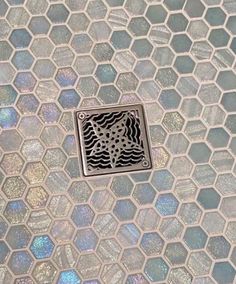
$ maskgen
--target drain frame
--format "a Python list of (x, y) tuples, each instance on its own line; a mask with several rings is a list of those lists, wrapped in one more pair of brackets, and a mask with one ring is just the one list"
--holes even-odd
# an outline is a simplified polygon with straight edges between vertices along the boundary
[[(82, 168), (82, 172), (83, 176), (88, 177), (98, 176), (103, 175), (117, 174), (126, 172), (130, 172), (150, 170), (152, 167), (151, 150), (150, 141), (147, 129), (147, 122), (145, 114), (145, 110), (142, 104), (132, 104), (128, 105), (102, 106), (90, 108), (82, 108), (79, 110), (75, 111), (75, 118), (77, 139), (79, 151), (80, 161)], [(117, 112), (126, 112), (138, 117), (139, 121), (140, 136), (143, 145), (144, 157), (141, 162), (128, 166), (124, 166), (101, 169), (93, 169), (92, 171), (87, 162), (87, 157), (83, 132), (83, 127), (82, 123), (88, 116), (109, 113), (114, 113)]]

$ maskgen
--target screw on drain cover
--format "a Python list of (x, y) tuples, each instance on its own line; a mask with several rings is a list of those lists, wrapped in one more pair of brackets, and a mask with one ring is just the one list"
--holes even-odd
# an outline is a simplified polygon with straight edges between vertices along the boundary
[(123, 172), (130, 171), (150, 169), (152, 165), (151, 160), (143, 107), (142, 105), (138, 104), (137, 105), (117, 106), (107, 108), (85, 109), (76, 112), (76, 118), (78, 129), (78, 134), (83, 172), (84, 176), (90, 176)]

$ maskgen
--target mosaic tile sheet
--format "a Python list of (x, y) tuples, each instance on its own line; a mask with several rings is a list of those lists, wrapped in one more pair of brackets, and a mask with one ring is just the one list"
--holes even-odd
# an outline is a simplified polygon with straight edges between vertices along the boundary
[[(173, 284), (236, 284), (236, 168), (235, 164), (236, 146), (236, 0), (0, 0), (0, 240), (0, 283), (31, 284), (74, 284), (78, 283), (95, 284), (144, 284), (148, 283)], [(92, 178), (83, 178), (79, 162), (73, 112), (78, 109), (113, 105), (143, 103), (147, 115), (153, 163), (153, 170)]]

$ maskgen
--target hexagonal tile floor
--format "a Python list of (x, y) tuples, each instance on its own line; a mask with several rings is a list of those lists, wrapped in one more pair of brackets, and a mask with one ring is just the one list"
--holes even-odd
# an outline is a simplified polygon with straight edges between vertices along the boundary
[[(236, 283), (236, 62), (236, 0), (0, 0), (0, 227), (0, 284), (103, 284), (231, 284)], [(88, 135), (79, 148), (75, 114), (86, 110), (80, 129), (94, 109), (101, 110), (114, 108), (119, 109), (122, 104), (129, 113), (125, 123), (136, 126), (143, 121), (135, 106), (142, 105), (146, 118), (146, 130), (143, 126), (138, 130), (144, 130), (141, 143), (137, 134), (127, 151), (136, 149), (140, 154), (131, 155), (134, 162), (122, 171), (115, 169), (119, 160), (106, 144), (112, 134), (117, 138), (120, 127), (99, 131), (96, 119), (88, 125), (98, 136)], [(103, 172), (98, 169), (106, 164), (106, 155), (97, 162), (95, 158), (87, 169), (80, 161), (80, 153), (99, 154), (103, 146), (108, 149), (109, 167)], [(100, 134), (107, 138), (99, 145), (95, 143)], [(112, 119), (119, 121), (119, 113), (112, 112)], [(96, 168), (93, 177), (88, 175), (92, 165)], [(129, 131), (121, 127), (121, 133), (125, 138)], [(121, 149), (118, 142), (113, 148), (120, 154)], [(144, 157), (146, 163), (145, 170), (141, 166)], [(132, 164), (139, 165), (132, 173)], [(108, 115), (105, 125), (110, 125)]]

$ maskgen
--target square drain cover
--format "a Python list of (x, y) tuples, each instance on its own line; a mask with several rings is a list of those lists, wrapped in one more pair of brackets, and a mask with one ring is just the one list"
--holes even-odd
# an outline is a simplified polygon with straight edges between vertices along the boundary
[(151, 160), (146, 128), (145, 123), (144, 111), (142, 105), (130, 105), (126, 106), (118, 106), (105, 108), (82, 110), (76, 112), (76, 119), (78, 127), (79, 141), (84, 176), (90, 176), (115, 173), (138, 170), (143, 170), (151, 168)]

